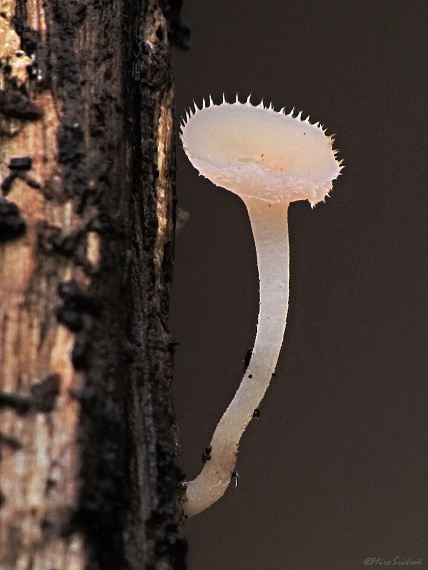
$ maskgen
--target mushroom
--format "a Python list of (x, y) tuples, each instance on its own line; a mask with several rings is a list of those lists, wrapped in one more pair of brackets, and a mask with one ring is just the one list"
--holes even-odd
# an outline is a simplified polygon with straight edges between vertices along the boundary
[(276, 112), (271, 105), (267, 108), (261, 103), (257, 106), (251, 105), (250, 98), (245, 102), (227, 103), (224, 99), (221, 105), (215, 105), (210, 97), (209, 105), (188, 112), (180, 130), (184, 150), (193, 165), (215, 184), (239, 195), (247, 207), (255, 243), (260, 284), (260, 305), (255, 343), (249, 363), (237, 392), (219, 422), (210, 443), (210, 456), (199, 475), (193, 480), (186, 483), (184, 511), (187, 516), (193, 516), (210, 506), (223, 495), (235, 471), (236, 457), (240, 439), (265, 393), (275, 370), (285, 331), (289, 292), (289, 249), (287, 215), (290, 202), (298, 200), (308, 200), (312, 206), (325, 199), (341, 169), (332, 146), (333, 137), (327, 136), (319, 124), (310, 124), (309, 119), (301, 120), (301, 112), (295, 118), (292, 113)]

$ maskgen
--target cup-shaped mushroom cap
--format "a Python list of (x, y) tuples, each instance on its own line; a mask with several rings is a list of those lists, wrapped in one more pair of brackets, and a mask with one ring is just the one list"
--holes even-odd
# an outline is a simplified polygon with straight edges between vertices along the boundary
[(200, 173), (217, 185), (225, 188), (243, 197), (251, 197), (272, 202), (284, 201), (288, 202), (307, 199), (313, 205), (325, 198), (332, 186), (332, 182), (340, 173), (340, 163), (336, 160), (331, 137), (326, 136), (322, 128), (298, 117), (274, 111), (271, 107), (267, 108), (237, 101), (232, 104), (224, 102), (219, 105), (212, 104), (187, 115), (181, 134), (184, 149), (190, 160)]

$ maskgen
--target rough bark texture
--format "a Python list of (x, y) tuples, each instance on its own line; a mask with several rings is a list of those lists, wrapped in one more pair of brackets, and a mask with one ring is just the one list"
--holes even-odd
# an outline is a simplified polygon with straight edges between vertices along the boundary
[(75, 569), (185, 569), (186, 544), (179, 530), (181, 519), (176, 435), (170, 397), (173, 346), (168, 333), (167, 320), (173, 249), (174, 173), (173, 120), (173, 89), (170, 62), (171, 43), (185, 43), (187, 31), (179, 19), (180, 2), (153, 0), (88, 0), (0, 0), (0, 171), (3, 195), (0, 202), (0, 431), (2, 458), (0, 465), (0, 569), (64, 570)]

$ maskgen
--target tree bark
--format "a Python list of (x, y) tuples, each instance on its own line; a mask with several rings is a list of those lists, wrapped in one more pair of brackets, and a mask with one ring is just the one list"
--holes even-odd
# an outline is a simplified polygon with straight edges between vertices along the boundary
[(0, 464), (0, 569), (64, 570), (79, 569), (185, 569), (186, 543), (181, 533), (180, 471), (176, 464), (178, 445), (170, 394), (173, 344), (169, 336), (167, 322), (173, 251), (175, 153), (173, 134), (173, 85), (170, 60), (172, 43), (186, 44), (187, 30), (179, 16), (180, 1), (144, 0), (88, 0), (0, 0), (0, 171), (3, 195), (0, 202)]

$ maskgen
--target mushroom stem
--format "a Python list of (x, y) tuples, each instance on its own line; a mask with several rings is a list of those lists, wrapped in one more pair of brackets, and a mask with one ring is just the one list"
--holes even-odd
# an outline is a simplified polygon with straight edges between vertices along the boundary
[(268, 387), (278, 359), (285, 331), (289, 292), (289, 247), (287, 218), (289, 203), (284, 201), (272, 203), (264, 200), (240, 195), (247, 207), (255, 242), (260, 282), (260, 304), (256, 338), (250, 361), (241, 383), (233, 399), (218, 424), (211, 441), (210, 459), (205, 463), (201, 472), (194, 480), (187, 483), (186, 500), (184, 504), (184, 511), (187, 516), (193, 516), (209, 507), (223, 495), (230, 482), (235, 466), (239, 441)]

